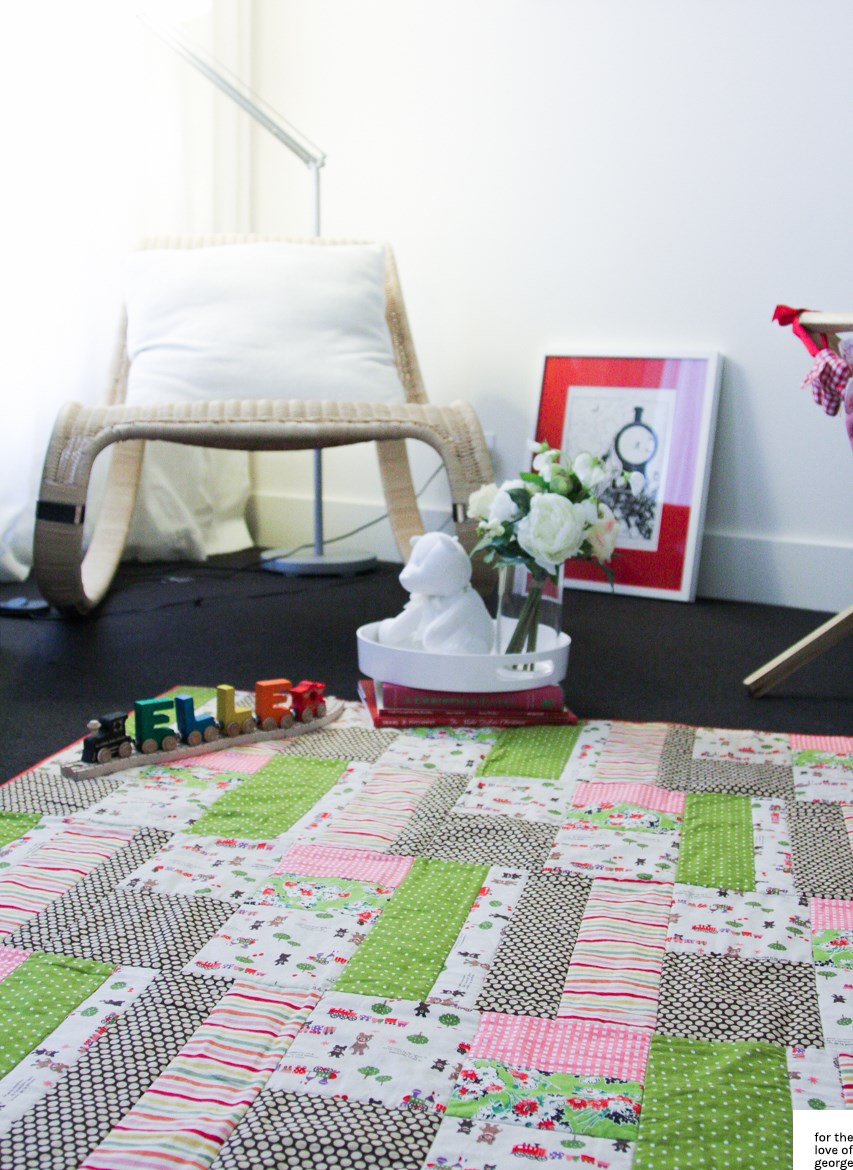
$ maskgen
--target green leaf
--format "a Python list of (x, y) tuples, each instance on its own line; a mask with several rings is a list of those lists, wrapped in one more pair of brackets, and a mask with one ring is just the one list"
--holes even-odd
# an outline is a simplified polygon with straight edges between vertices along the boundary
[(527, 514), (530, 510), (531, 504), (531, 495), (525, 488), (511, 488), (506, 492), (521, 511), (522, 516)]
[(524, 482), (533, 484), (547, 491), (547, 486), (546, 482), (542, 476), (531, 472), (521, 472), (518, 477)]

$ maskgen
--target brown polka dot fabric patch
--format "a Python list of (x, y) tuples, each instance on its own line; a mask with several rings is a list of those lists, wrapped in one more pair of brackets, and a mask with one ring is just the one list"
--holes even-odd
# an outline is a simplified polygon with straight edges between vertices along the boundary
[(743, 763), (739, 761), (702, 759), (692, 761), (689, 777), (681, 787), (688, 792), (715, 792), (766, 797), (794, 797), (793, 769), (787, 765)]
[(218, 931), (237, 908), (233, 904), (202, 896), (188, 897), (175, 895), (141, 894), (117, 890), (108, 897), (95, 904), (86, 917), (67, 927), (61, 942), (57, 941), (52, 948), (65, 954), (106, 962), (156, 968), (175, 975)]
[(431, 841), (423, 850), (423, 856), (446, 860), (454, 860), (538, 870), (546, 863), (553, 843), (555, 830), (552, 825), (526, 821), (498, 815), (473, 813), (448, 815)]
[(838, 804), (789, 800), (786, 806), (792, 849), (794, 883), (798, 892), (809, 897), (826, 898), (853, 899), (853, 856), (843, 814)]
[(120, 787), (121, 777), (105, 776), (83, 781), (61, 777), (57, 769), (44, 767), (32, 769), (0, 787), (0, 811), (36, 812), (54, 816), (65, 816), (88, 807)]
[(724, 955), (687, 955), (668, 952), (665, 957), (662, 976), (656, 1030), (659, 1034), (722, 1041), (762, 1041), (783, 1046), (823, 1046), (823, 1036), (813, 969), (810, 964), (738, 958)]
[(675, 791), (688, 791), (695, 738), (695, 729), (687, 726), (673, 726), (667, 734), (660, 760), (657, 785)]
[(380, 1104), (345, 1100), (337, 1098), (268, 1090), (261, 1093), (211, 1165), (211, 1170), (386, 1170), (420, 1170), (440, 1124), (437, 1113), (388, 1108)]
[(431, 845), (441, 836), (451, 811), (466, 789), (468, 782), (468, 776), (453, 774), (440, 774), (425, 796), (419, 802), (413, 815), (396, 840), (389, 851), (402, 856), (428, 856)]
[(572, 875), (552, 874), (531, 874), (502, 940), (488, 977), (476, 1005), (479, 1010), (552, 1018), (556, 1018), (563, 992), (566, 973), (592, 885), (589, 879)]
[(336, 729), (332, 726), (312, 734), (295, 737), (281, 742), (287, 746), (280, 749), (284, 754), (374, 763), (382, 756), (399, 733), (395, 731), (355, 727)]

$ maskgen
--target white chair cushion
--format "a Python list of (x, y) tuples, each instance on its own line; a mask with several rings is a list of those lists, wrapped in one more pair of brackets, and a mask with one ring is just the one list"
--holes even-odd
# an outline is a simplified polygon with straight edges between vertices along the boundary
[(405, 396), (397, 371), (385, 315), (384, 250), (381, 245), (259, 243), (137, 252), (130, 258), (127, 277), (128, 351), (131, 363), (126, 401), (131, 404), (226, 399), (296, 399), (403, 402)]
[[(385, 316), (385, 258), (383, 245), (269, 243), (139, 251), (129, 258), (126, 275), (127, 347), (131, 362), (126, 401), (131, 404), (228, 399), (288, 398), (359, 401), (405, 401)], [(251, 547), (252, 539), (244, 519), (250, 486), (248, 454), (148, 442), (139, 495), (125, 551), (127, 558), (201, 560), (206, 556)]]

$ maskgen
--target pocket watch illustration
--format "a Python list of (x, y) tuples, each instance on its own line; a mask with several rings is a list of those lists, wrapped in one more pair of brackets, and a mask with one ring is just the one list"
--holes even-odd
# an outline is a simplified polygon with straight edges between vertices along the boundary
[(658, 449), (659, 443), (657, 433), (643, 418), (643, 407), (635, 406), (633, 420), (622, 427), (616, 435), (614, 441), (614, 449), (625, 471), (630, 473), (638, 471), (647, 479), (646, 468)]

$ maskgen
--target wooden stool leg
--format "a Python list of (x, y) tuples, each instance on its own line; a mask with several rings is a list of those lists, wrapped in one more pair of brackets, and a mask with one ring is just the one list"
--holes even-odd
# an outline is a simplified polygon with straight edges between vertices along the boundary
[(838, 643), (853, 630), (853, 605), (825, 623), (758, 670), (743, 680), (751, 695), (758, 697), (794, 673), (808, 662)]

